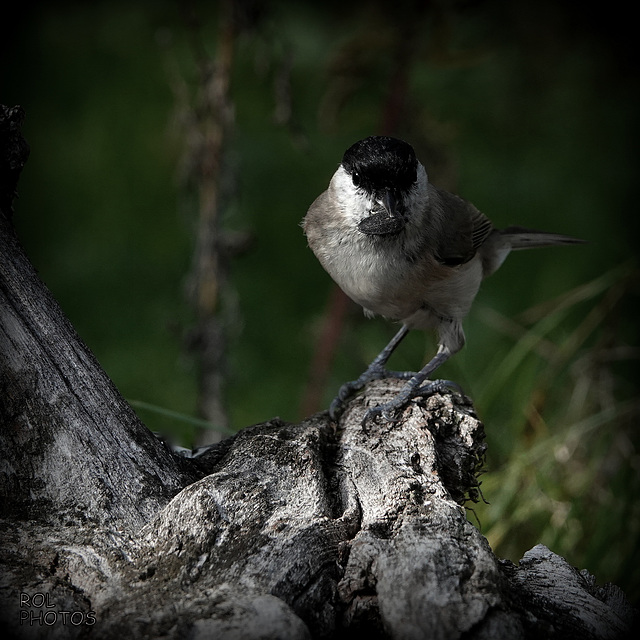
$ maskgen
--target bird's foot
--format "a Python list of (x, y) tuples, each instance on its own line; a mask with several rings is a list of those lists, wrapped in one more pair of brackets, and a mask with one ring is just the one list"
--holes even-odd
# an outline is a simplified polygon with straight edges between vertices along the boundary
[(464, 395), (464, 392), (462, 388), (457, 382), (443, 379), (429, 381), (417, 388), (415, 393), (410, 397), (428, 397), (437, 393), (446, 393), (452, 390), (456, 392), (460, 395)]
[(362, 420), (362, 426), (365, 427), (369, 423), (373, 423), (379, 420), (389, 423), (394, 423), (399, 420), (401, 412), (413, 398), (420, 397), (428, 397), (437, 393), (444, 393), (452, 389), (463, 395), (462, 388), (456, 382), (445, 380), (428, 381), (420, 385), (407, 384), (391, 401), (368, 409)]
[(354, 394), (364, 388), (365, 385), (371, 381), (386, 378), (392, 378), (408, 380), (416, 376), (415, 372), (390, 371), (381, 366), (372, 366), (367, 369), (357, 380), (344, 383), (340, 388), (336, 396), (331, 403), (329, 410), (329, 414), (332, 420), (336, 421), (343, 411), (345, 402)]
[(379, 421), (387, 423), (394, 423), (398, 421), (399, 417), (399, 410), (401, 407), (392, 401), (384, 404), (369, 408), (364, 415), (361, 423), (363, 428), (366, 428), (368, 424), (375, 423)]
[(332, 420), (337, 421), (344, 409), (344, 404), (347, 399), (362, 388), (358, 385), (358, 381), (352, 381), (343, 384), (340, 388), (337, 395), (330, 404), (329, 410), (329, 414)]

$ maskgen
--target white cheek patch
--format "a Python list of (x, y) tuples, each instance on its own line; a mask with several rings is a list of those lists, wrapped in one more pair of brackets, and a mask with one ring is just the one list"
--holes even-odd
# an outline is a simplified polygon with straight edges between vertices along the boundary
[(336, 199), (336, 203), (346, 219), (352, 224), (357, 225), (362, 219), (368, 215), (374, 204), (373, 199), (361, 189), (355, 187), (349, 174), (340, 166), (334, 175), (331, 181), (331, 185)]

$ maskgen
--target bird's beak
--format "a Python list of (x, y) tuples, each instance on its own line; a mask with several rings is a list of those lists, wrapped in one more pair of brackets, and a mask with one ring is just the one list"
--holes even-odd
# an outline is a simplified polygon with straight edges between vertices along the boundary
[(386, 189), (382, 192), (380, 202), (388, 213), (390, 217), (396, 218), (400, 218), (398, 207), (398, 200), (390, 189)]

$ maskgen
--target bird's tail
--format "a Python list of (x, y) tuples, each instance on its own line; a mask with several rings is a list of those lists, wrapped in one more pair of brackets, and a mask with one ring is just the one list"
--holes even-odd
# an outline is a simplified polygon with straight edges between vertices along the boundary
[(582, 244), (586, 241), (574, 237), (565, 235), (534, 230), (516, 226), (512, 226), (499, 231), (509, 243), (512, 250), (523, 249), (565, 244)]

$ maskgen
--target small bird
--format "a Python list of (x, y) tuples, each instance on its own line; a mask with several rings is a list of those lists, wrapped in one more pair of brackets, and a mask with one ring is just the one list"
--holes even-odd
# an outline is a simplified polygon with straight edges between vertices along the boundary
[[(469, 311), (483, 279), (497, 270), (511, 250), (583, 242), (573, 237), (516, 227), (499, 230), (471, 203), (431, 184), (411, 145), (401, 140), (384, 136), (372, 136), (357, 142), (347, 149), (327, 189), (312, 204), (301, 223), (309, 246), (324, 268), (345, 294), (362, 307), (367, 316), (379, 315), (402, 323), (400, 330), (358, 379), (344, 384), (330, 406), (330, 417), (337, 420), (347, 399), (372, 380), (391, 377), (407, 380), (406, 384), (390, 402), (368, 409), (362, 424), (370, 420), (395, 421), (399, 412), (412, 398), (429, 395), (450, 387), (460, 389), (455, 382), (428, 379), (438, 367), (463, 347), (465, 340), (462, 321)], [(418, 372), (389, 371), (384, 367), (394, 350), (411, 329), (435, 330), (439, 338), (436, 355)]]

